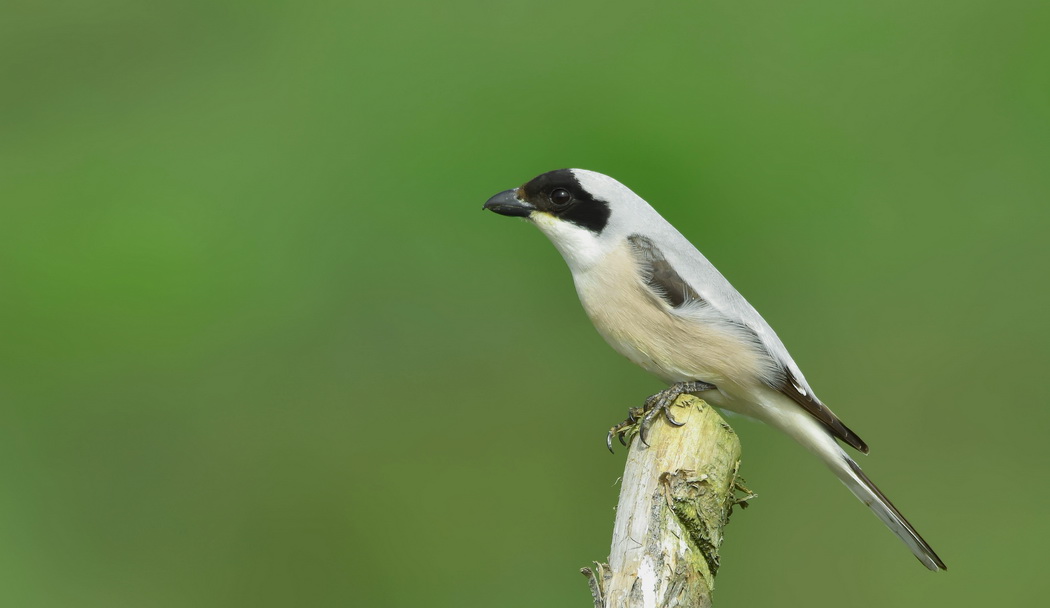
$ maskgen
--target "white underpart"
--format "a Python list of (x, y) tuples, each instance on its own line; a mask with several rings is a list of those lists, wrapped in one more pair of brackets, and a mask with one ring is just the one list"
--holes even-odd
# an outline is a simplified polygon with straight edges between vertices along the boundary
[(613, 348), (641, 367), (670, 384), (683, 381), (700, 380), (710, 381), (724, 390), (732, 390), (734, 386), (763, 385), (763, 379), (775, 375), (775, 362), (746, 336), (739, 325), (728, 323), (724, 316), (700, 302), (690, 304), (678, 310), (672, 309), (644, 284), (629, 244), (625, 241), (604, 255), (601, 263), (572, 273), (581, 303), (598, 331)]

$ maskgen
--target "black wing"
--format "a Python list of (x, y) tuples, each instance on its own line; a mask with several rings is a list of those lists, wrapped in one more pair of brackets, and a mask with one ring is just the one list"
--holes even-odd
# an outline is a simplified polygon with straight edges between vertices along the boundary
[(779, 382), (769, 383), (770, 387), (775, 389), (793, 400), (827, 428), (832, 435), (865, 454), (869, 453), (869, 447), (859, 436), (848, 427), (825, 405), (800, 383), (788, 369), (784, 369)]
[(679, 308), (687, 302), (702, 301), (700, 297), (672, 267), (650, 238), (635, 234), (628, 237), (628, 241), (632, 248), (643, 275), (643, 281), (662, 299), (673, 308)]

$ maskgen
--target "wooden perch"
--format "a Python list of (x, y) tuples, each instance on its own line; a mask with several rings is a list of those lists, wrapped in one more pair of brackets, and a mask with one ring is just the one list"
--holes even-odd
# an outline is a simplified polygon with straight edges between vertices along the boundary
[(581, 571), (589, 578), (595, 608), (709, 607), (719, 561), (718, 550), (733, 506), (754, 496), (736, 497), (736, 489), (747, 491), (737, 480), (741, 448), (735, 433), (712, 407), (694, 396), (684, 395), (675, 402), (674, 417), (685, 425), (676, 428), (662, 420), (651, 427), (648, 448), (635, 436), (631, 442), (622, 482), (608, 564), (595, 563), (596, 569), (585, 568)]

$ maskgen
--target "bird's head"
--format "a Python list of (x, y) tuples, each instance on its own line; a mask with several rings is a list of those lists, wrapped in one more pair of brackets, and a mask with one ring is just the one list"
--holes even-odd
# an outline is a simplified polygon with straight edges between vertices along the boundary
[(630, 232), (629, 228), (647, 215), (651, 209), (647, 203), (615, 179), (596, 172), (580, 169), (561, 169), (541, 174), (520, 187), (498, 193), (485, 203), (484, 208), (506, 216), (522, 217), (537, 226), (554, 244), (573, 269), (584, 269), (600, 260), (607, 252), (621, 243)]

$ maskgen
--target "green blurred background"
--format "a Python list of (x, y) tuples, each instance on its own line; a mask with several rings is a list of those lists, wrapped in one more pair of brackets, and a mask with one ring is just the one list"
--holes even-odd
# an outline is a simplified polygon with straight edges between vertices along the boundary
[(720, 606), (941, 606), (1034, 605), (1044, 601), (1050, 491), (1046, 486), (1050, 189), (1050, 9), (1046, 2), (528, 2), (101, 2), (4, 2), (0, 20), (0, 605), (17, 607), (436, 606), (588, 606), (591, 601), (578, 568), (606, 556), (623, 457), (605, 452), (604, 430), (661, 385), (608, 349), (582, 314), (563, 261), (536, 229), (480, 210), (487, 197), (547, 170), (575, 165), (612, 174), (649, 200), (704, 251), (777, 329), (823, 398), (874, 447), (864, 466), (945, 558), (951, 570), (932, 575), (811, 457), (771, 430), (736, 419), (745, 454), (743, 474), (760, 496), (729, 528), (716, 598)]

